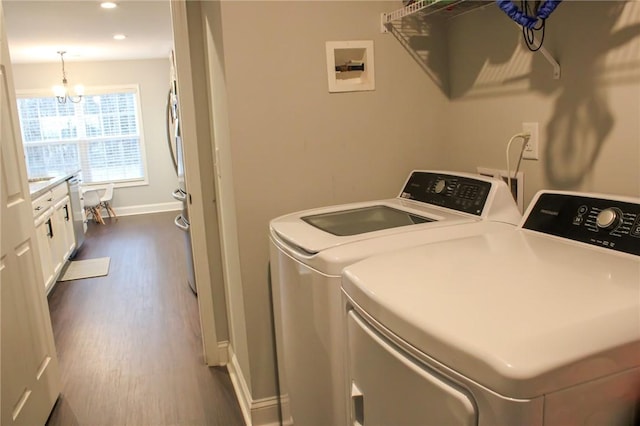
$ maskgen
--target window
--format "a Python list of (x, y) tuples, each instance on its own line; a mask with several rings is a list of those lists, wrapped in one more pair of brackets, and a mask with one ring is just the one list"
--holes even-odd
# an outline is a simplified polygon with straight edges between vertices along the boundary
[(54, 96), (48, 94), (43, 97), (18, 94), (18, 109), (23, 139), (28, 173), (30, 177), (48, 176), (66, 173), (82, 169), (84, 181), (88, 183), (117, 182), (146, 183), (146, 172), (143, 141), (140, 122), (138, 89), (135, 85), (101, 90), (88, 90), (80, 103), (67, 102), (61, 105)]

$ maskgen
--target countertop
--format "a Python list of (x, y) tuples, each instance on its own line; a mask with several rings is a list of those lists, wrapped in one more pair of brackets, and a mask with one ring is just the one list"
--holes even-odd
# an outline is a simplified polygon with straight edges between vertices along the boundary
[(29, 179), (29, 186), (31, 198), (34, 199), (38, 197), (56, 186), (64, 182), (70, 178), (74, 175), (80, 172), (80, 170), (62, 175), (45, 178), (41, 178)]

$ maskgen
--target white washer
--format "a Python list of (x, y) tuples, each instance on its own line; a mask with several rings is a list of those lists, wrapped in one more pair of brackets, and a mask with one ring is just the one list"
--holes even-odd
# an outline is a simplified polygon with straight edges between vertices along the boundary
[(274, 219), (270, 225), (270, 252), (274, 318), (283, 422), (307, 426), (339, 426), (347, 423), (348, 415), (346, 403), (344, 347), (340, 284), (342, 268), (370, 256), (421, 244), (483, 233), (514, 230), (520, 219), (520, 214), (504, 182), (475, 175), (434, 171), (415, 171), (410, 174), (398, 198), (336, 206), (299, 212)]
[(343, 276), (348, 354), (348, 385), (351, 390), (350, 413), (355, 424), (378, 425), (624, 425), (639, 424), (640, 383), (640, 200), (544, 190), (536, 195), (521, 225), (513, 232), (475, 236), (369, 258), (346, 268)]

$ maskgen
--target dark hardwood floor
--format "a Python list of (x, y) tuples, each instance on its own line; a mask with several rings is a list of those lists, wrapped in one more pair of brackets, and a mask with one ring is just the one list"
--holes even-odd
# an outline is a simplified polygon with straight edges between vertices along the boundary
[(48, 297), (63, 386), (62, 394), (48, 421), (48, 426), (101, 425), (245, 425), (226, 367), (209, 368), (204, 364), (196, 298), (187, 286), (183, 235), (173, 224), (175, 212), (122, 217), (118, 221), (106, 219), (106, 226), (90, 223), (85, 243), (75, 260), (110, 256), (109, 276), (58, 283)]

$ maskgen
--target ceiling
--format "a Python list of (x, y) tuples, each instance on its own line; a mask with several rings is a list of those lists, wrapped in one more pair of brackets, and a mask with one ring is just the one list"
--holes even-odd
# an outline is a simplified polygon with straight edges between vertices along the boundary
[[(19, 63), (53, 62), (61, 60), (56, 51), (66, 51), (65, 61), (93, 61), (168, 58), (173, 45), (169, 0), (115, 0), (119, 7), (113, 9), (102, 9), (99, 1), (87, 0), (55, 1), (3, 0), (3, 6), (7, 36), (12, 62)], [(113, 34), (125, 34), (127, 38), (121, 41), (113, 40)]]

